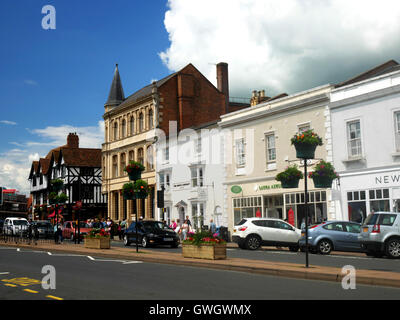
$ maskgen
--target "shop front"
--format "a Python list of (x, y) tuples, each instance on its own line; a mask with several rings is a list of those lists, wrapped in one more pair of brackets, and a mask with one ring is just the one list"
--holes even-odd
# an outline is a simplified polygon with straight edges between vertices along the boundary
[(347, 220), (362, 223), (369, 213), (381, 211), (400, 211), (400, 170), (396, 170), (384, 171), (371, 173), (369, 172), (350, 175), (342, 174), (340, 182), (342, 209), (343, 220)]
[[(239, 194), (232, 193), (233, 219), (233, 224), (237, 225), (242, 219), (260, 216), (263, 217), (276, 218), (286, 220), (290, 223), (294, 224), (295, 227), (300, 228), (301, 224), (305, 218), (306, 212), (304, 193), (300, 191), (292, 192), (288, 189), (282, 189), (280, 184), (259, 185), (255, 184), (239, 186), (231, 187), (235, 190), (241, 190)], [(327, 191), (317, 189), (308, 191), (309, 223), (317, 223), (328, 219)], [(251, 193), (251, 195), (245, 195)]]

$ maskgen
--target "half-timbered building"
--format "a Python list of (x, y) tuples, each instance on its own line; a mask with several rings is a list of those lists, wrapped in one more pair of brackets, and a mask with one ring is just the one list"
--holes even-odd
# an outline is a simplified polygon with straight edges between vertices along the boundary
[(51, 150), (44, 159), (43, 157), (38, 161), (33, 161), (29, 178), (31, 187), (31, 192), (33, 199), (33, 207), (37, 209), (42, 208), (42, 210), (36, 210), (36, 214), (42, 219), (46, 218), (47, 212), (43, 207), (48, 205), (48, 197), (50, 192), (50, 182), (54, 179), (60, 179), (64, 181), (63, 191), (68, 197), (63, 213), (66, 219), (75, 219), (73, 207), (77, 201), (82, 201), (82, 207), (81, 212), (82, 218), (107, 217), (107, 196), (101, 193), (102, 176), (101, 161), (101, 149), (79, 148), (79, 136), (75, 133), (69, 133), (66, 145)]

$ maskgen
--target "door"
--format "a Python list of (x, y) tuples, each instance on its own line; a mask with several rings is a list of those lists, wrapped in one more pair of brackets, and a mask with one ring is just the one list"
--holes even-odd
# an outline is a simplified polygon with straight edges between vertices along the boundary
[(293, 227), (286, 223), (281, 221), (275, 221), (275, 225), (277, 229), (277, 241), (281, 242), (297, 244), (297, 243), (299, 239), (298, 235)]
[(344, 223), (345, 228), (346, 232), (346, 241), (345, 245), (347, 249), (351, 250), (355, 250), (356, 249), (361, 250), (360, 244), (358, 239), (358, 235), (359, 235), (361, 230), (361, 226), (359, 224), (353, 223)]
[(342, 222), (337, 222), (335, 223), (330, 223), (323, 227), (326, 231), (326, 235), (333, 241), (334, 247), (335, 250), (344, 249), (346, 248), (346, 244), (348, 240), (347, 236), (348, 234)]

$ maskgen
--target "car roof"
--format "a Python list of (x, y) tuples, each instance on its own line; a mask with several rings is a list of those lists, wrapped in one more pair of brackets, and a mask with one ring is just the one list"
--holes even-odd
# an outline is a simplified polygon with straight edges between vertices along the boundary
[(259, 217), (254, 217), (250, 218), (242, 218), (248, 220), (248, 221), (259, 220), (273, 220), (286, 222), (282, 219), (277, 218), (261, 217), (263, 218)]

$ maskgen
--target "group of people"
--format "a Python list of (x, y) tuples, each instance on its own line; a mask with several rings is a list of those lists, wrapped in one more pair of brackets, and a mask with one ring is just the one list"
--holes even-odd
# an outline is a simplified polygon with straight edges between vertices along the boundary
[[(186, 218), (183, 222), (183, 223), (180, 222), (180, 218), (175, 221), (175, 219), (172, 220), (170, 225), (168, 226), (172, 229), (179, 235), (181, 240), (186, 240), (189, 233), (194, 232), (195, 232), (195, 228), (193, 227), (189, 218), (189, 216), (186, 216)], [(216, 233), (216, 225), (213, 220), (212, 218), (210, 221), (209, 229), (213, 235)]]
[(127, 220), (125, 219), (122, 221), (118, 221), (118, 223), (116, 223), (111, 219), (110, 218), (104, 219), (105, 218), (100, 219), (100, 221), (97, 217), (96, 219), (88, 219), (87, 222), (89, 228), (95, 228), (104, 229), (105, 231), (110, 233), (111, 240), (112, 239), (114, 239), (114, 236), (118, 236), (120, 240), (122, 240), (124, 231), (126, 230), (127, 226)]

